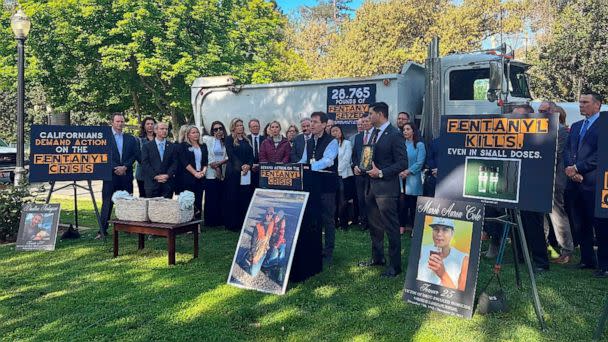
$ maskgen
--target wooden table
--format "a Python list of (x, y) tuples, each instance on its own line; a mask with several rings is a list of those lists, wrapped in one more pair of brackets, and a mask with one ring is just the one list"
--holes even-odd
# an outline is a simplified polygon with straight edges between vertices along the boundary
[(119, 246), (118, 242), (119, 238), (119, 232), (138, 233), (138, 249), (143, 249), (145, 241), (145, 234), (166, 237), (168, 245), (168, 265), (175, 265), (175, 236), (189, 232), (193, 232), (194, 242), (194, 258), (198, 258), (199, 242), (199, 225), (202, 220), (196, 220), (180, 224), (171, 224), (144, 222), (114, 220), (110, 220), (114, 227), (113, 233), (114, 251), (113, 256), (118, 257)]

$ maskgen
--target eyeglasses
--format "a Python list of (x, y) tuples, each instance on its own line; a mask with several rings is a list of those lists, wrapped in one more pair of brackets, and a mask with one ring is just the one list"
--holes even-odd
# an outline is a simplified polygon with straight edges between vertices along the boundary
[(214, 129), (213, 127), (211, 131), (214, 132), (219, 131), (223, 131), (223, 128), (221, 127), (215, 127)]

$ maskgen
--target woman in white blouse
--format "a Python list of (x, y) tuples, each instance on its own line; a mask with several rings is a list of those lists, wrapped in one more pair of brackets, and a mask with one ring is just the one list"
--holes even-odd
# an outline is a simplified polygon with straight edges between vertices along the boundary
[(206, 181), (206, 186), (204, 208), (204, 222), (205, 226), (219, 226), (224, 225), (221, 204), (223, 192), (223, 183), (225, 164), (228, 159), (224, 142), (226, 132), (225, 127), (221, 121), (214, 121), (211, 126), (211, 135), (207, 135), (203, 136), (203, 143), (207, 146), (208, 154), (208, 169), (205, 175)]
[(354, 198), (355, 188), (354, 175), (351, 168), (352, 146), (350, 141), (344, 138), (343, 132), (340, 126), (333, 126), (330, 131), (332, 136), (339, 142), (338, 161), (338, 167), (339, 183), (338, 192), (336, 198), (337, 205), (336, 216), (336, 226), (345, 230), (348, 229), (349, 220), (348, 215), (348, 203)]

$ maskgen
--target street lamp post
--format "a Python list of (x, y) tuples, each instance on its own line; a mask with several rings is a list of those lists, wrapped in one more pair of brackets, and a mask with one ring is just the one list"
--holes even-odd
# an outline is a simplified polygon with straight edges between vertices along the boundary
[(24, 167), (24, 119), (25, 115), (24, 110), (25, 86), (24, 71), (25, 63), (25, 57), (24, 53), (25, 43), (30, 30), (31, 24), (30, 20), (20, 8), (11, 18), (11, 27), (17, 41), (18, 62), (17, 60), (18, 72), (17, 97), (17, 155), (15, 173), (14, 184), (19, 185), (25, 181), (25, 175), (26, 171)]

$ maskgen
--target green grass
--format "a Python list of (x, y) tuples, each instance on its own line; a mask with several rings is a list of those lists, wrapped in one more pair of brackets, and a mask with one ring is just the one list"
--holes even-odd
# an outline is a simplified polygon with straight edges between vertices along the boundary
[[(417, 306), (405, 304), (401, 299), (404, 276), (391, 280), (380, 279), (380, 269), (361, 269), (356, 266), (357, 261), (367, 259), (370, 247), (368, 233), (357, 231), (338, 232), (334, 263), (331, 268), (301, 284), (291, 284), (284, 296), (269, 295), (225, 285), (238, 238), (238, 234), (221, 230), (204, 229), (201, 238), (201, 253), (199, 259), (191, 259), (192, 235), (178, 236), (176, 266), (168, 266), (165, 239), (147, 241), (144, 251), (138, 251), (135, 237), (121, 238), (120, 257), (112, 258), (112, 242), (93, 240), (95, 230), (85, 230), (81, 239), (74, 241), (58, 241), (55, 252), (16, 253), (13, 245), (0, 245), (0, 339), (8, 341), (24, 340), (33, 341), (120, 340), (139, 341), (162, 340), (189, 341), (218, 340), (334, 340), (441, 341), (589, 341), (596, 326), (608, 284), (592, 278), (590, 272), (568, 270), (555, 265), (551, 271), (538, 277), (538, 285), (548, 327), (548, 332), (540, 332), (524, 276), (524, 290), (515, 289), (513, 266), (506, 265), (503, 274), (511, 312), (491, 316), (476, 315), (469, 321), (432, 312)], [(83, 201), (81, 225), (95, 227), (91, 205)], [(480, 285), (490, 277), (491, 264), (484, 260), (480, 267)], [(63, 200), (62, 221), (67, 220), (72, 203)], [(404, 237), (404, 262), (409, 248), (409, 238)]]

